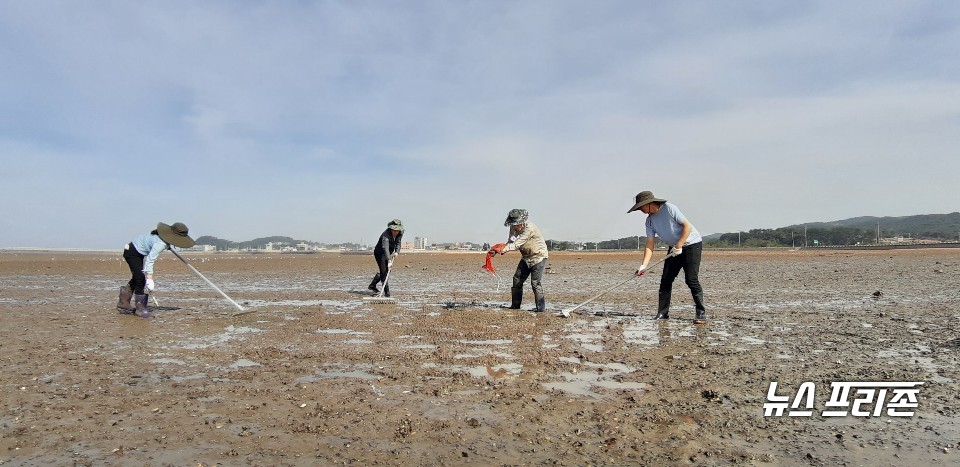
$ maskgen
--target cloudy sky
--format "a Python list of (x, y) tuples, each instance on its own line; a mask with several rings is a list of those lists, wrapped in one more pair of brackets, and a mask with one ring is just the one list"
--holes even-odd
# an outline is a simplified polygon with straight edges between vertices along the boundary
[(55, 1), (11, 0), (0, 2), (0, 246), (117, 248), (161, 222), (186, 222), (193, 236), (211, 235), (237, 241), (275, 234), (322, 242), (372, 241), (393, 217), (405, 221), (408, 236), (426, 236), (432, 241), (503, 241), (505, 216), (511, 208), (526, 208), (549, 239), (590, 241), (642, 234), (642, 213), (625, 214), (637, 192), (648, 189), (677, 204), (703, 234), (864, 216), (897, 216), (960, 211), (960, 3), (941, 1), (507, 1)]

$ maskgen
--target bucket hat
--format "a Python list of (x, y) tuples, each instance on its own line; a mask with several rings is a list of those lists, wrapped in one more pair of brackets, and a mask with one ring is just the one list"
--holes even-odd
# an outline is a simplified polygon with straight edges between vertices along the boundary
[(658, 198), (654, 195), (652, 191), (642, 191), (636, 195), (635, 199), (635, 203), (632, 208), (628, 209), (628, 213), (635, 211), (639, 209), (643, 206), (652, 202), (658, 202), (663, 203), (668, 200)]
[(528, 211), (524, 209), (513, 209), (509, 212), (503, 226), (511, 226), (523, 224), (527, 221), (528, 217)]
[(388, 228), (392, 230), (396, 230), (402, 232), (404, 231), (404, 227), (402, 224), (401, 220), (397, 219), (394, 219), (388, 223)]
[(195, 240), (188, 235), (188, 228), (185, 224), (177, 222), (171, 226), (164, 223), (158, 223), (156, 230), (161, 239), (165, 242), (181, 248), (189, 248), (195, 246)]

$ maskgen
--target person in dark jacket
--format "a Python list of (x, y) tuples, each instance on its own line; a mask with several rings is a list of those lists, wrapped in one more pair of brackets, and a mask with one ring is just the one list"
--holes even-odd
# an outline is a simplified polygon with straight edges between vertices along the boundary
[[(133, 314), (146, 318), (152, 317), (148, 304), (149, 294), (155, 290), (153, 266), (159, 254), (168, 249), (172, 245), (182, 248), (190, 248), (196, 243), (190, 236), (186, 225), (178, 222), (171, 226), (163, 223), (158, 223), (157, 228), (149, 233), (141, 235), (125, 246), (123, 256), (130, 269), (132, 277), (127, 284), (121, 287), (117, 307), (118, 311), (122, 314)], [(134, 297), (134, 304), (129, 303)]]
[(374, 249), (374, 255), (378, 265), (379, 271), (373, 278), (368, 288), (375, 294), (379, 293), (378, 283), (382, 284), (384, 297), (390, 297), (390, 290), (388, 280), (388, 274), (395, 258), (399, 253), (404, 227), (399, 219), (393, 219), (381, 235)]

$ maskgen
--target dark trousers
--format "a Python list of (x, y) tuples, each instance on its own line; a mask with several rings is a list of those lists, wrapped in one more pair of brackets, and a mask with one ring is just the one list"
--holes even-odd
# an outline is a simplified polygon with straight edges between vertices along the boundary
[(672, 284), (682, 268), (684, 272), (685, 282), (690, 289), (698, 316), (706, 311), (703, 302), (703, 291), (699, 279), (699, 271), (702, 254), (702, 242), (684, 246), (682, 253), (678, 256), (668, 258), (664, 263), (659, 291), (658, 315), (668, 313), (671, 300)]
[(131, 271), (132, 277), (128, 284), (134, 294), (143, 295), (146, 281), (146, 277), (142, 270), (144, 261), (144, 256), (139, 253), (131, 242), (123, 252), (123, 257), (127, 263)]
[(533, 290), (537, 311), (545, 311), (545, 299), (541, 281), (547, 262), (546, 258), (532, 267), (527, 265), (526, 261), (521, 260), (518, 265), (515, 273), (513, 277), (511, 308), (519, 309), (522, 302), (523, 290), (523, 285), (527, 278), (531, 277), (531, 286)]
[(383, 291), (385, 296), (389, 297), (390, 295), (389, 283), (387, 281), (389, 255), (375, 251), (374, 255), (378, 265), (379, 271), (373, 278), (369, 287), (374, 287), (379, 283), (383, 283)]

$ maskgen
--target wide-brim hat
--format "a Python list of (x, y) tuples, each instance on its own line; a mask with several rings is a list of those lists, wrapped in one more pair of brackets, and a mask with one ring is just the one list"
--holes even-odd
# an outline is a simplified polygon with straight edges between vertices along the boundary
[(655, 202), (665, 203), (667, 200), (659, 198), (654, 195), (652, 191), (642, 191), (636, 195), (635, 199), (635, 203), (632, 208), (628, 209), (628, 213), (635, 211), (639, 209), (643, 206), (650, 203)]
[(397, 219), (393, 219), (388, 225), (387, 227), (392, 230), (396, 230), (402, 232), (404, 231), (404, 227), (402, 224), (401, 220)]
[(164, 223), (158, 223), (156, 230), (163, 241), (169, 244), (182, 248), (192, 248), (197, 243), (187, 234), (189, 233), (188, 228), (185, 224), (177, 222), (172, 225), (168, 225)]
[(524, 209), (513, 209), (509, 212), (503, 226), (511, 226), (523, 224), (527, 221), (528, 217), (528, 211)]

